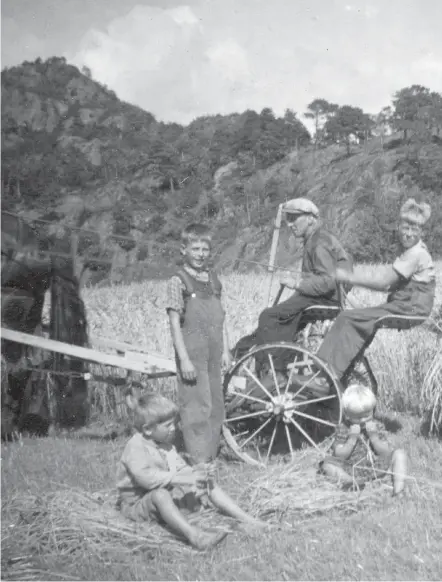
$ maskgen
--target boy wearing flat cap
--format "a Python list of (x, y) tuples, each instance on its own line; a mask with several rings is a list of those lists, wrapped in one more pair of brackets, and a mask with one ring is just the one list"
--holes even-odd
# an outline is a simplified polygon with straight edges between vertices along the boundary
[(337, 269), (352, 270), (352, 260), (338, 240), (321, 226), (319, 218), (319, 210), (313, 202), (305, 198), (295, 198), (281, 205), (285, 222), (296, 238), (301, 239), (304, 245), (301, 282), (297, 284), (293, 277), (284, 275), (280, 283), (296, 291), (289, 299), (275, 306), (263, 310), (259, 317), (258, 328), (251, 334), (240, 339), (234, 349), (234, 357), (238, 359), (254, 346), (275, 341), (293, 341), (297, 332), (300, 331), (299, 325), (302, 313), (307, 307), (320, 303), (324, 305), (339, 305), (339, 285), (334, 276)]
[(378, 291), (388, 291), (387, 302), (377, 307), (345, 310), (338, 316), (321, 345), (317, 354), (323, 360), (332, 366), (341, 380), (359, 354), (365, 342), (372, 335), (377, 319), (390, 315), (429, 316), (433, 306), (436, 286), (434, 264), (426, 246), (421, 239), (423, 227), (430, 218), (432, 208), (426, 203), (419, 204), (413, 199), (409, 199), (402, 205), (398, 230), (399, 240), (403, 252), (391, 265), (379, 266), (374, 270), (367, 271), (362, 265), (353, 272), (338, 268), (336, 272), (336, 280)]

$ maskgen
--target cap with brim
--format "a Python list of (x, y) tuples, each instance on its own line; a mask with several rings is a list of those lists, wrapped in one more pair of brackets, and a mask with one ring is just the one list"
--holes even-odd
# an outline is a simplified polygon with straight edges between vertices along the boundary
[(301, 214), (310, 214), (316, 217), (320, 216), (319, 215), (319, 211), (317, 207), (313, 202), (306, 198), (297, 198), (289, 200), (282, 205), (282, 211), (286, 214), (300, 215)]

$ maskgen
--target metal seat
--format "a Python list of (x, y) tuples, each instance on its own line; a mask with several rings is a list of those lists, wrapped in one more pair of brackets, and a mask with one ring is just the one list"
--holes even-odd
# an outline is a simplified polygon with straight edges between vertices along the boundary
[(377, 320), (375, 326), (375, 330), (382, 329), (394, 329), (399, 331), (406, 330), (410, 329), (414, 327), (422, 324), (426, 321), (427, 317), (418, 316), (396, 315), (391, 314), (382, 317)]
[(427, 317), (389, 314), (381, 317), (376, 321), (372, 334), (367, 339), (355, 358), (353, 360), (345, 374), (343, 381), (348, 378), (358, 362), (362, 362), (364, 365), (370, 381), (372, 389), (376, 396), (378, 393), (378, 383), (365, 352), (369, 347), (374, 339), (378, 330), (381, 329), (388, 329), (400, 331), (408, 330), (423, 324), (427, 319)]
[(314, 305), (306, 308), (302, 313), (302, 320), (307, 322), (324, 321), (335, 319), (342, 310), (339, 306), (323, 305)]

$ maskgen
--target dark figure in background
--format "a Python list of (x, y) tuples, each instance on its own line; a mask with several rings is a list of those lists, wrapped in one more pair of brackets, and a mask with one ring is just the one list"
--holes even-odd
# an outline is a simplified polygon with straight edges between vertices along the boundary
[(233, 354), (235, 359), (239, 359), (254, 346), (277, 341), (293, 341), (300, 329), (300, 321), (303, 310), (310, 306), (318, 304), (336, 306), (340, 304), (340, 289), (334, 277), (337, 268), (352, 270), (352, 260), (337, 238), (323, 228), (319, 218), (319, 211), (315, 204), (306, 198), (297, 198), (284, 203), (282, 209), (285, 222), (295, 237), (301, 240), (304, 245), (301, 282), (297, 283), (292, 276), (284, 275), (281, 279), (281, 284), (295, 291), (289, 299), (275, 306), (263, 310), (259, 317), (258, 328), (251, 334), (240, 339), (236, 345)]
[[(73, 263), (69, 255), (70, 247), (68, 242), (57, 240), (56, 244), (47, 236), (37, 233), (25, 222), (17, 216), (2, 211), (2, 268), (1, 311), (2, 327), (29, 334), (37, 334), (42, 322), (42, 315), (46, 291), (50, 290), (51, 301), (49, 334), (51, 339), (81, 346), (87, 345), (87, 325), (84, 305), (79, 293), (79, 285), (73, 270)], [(68, 428), (83, 425), (87, 418), (87, 386), (84, 378), (85, 362), (59, 354), (54, 354), (2, 339), (1, 343), (2, 363), (2, 438), (10, 438), (13, 432), (22, 431), (43, 435), (47, 433), (50, 422), (46, 370), (53, 370), (51, 377), (56, 404), (56, 422), (59, 426)], [(56, 250), (65, 256), (56, 256)]]

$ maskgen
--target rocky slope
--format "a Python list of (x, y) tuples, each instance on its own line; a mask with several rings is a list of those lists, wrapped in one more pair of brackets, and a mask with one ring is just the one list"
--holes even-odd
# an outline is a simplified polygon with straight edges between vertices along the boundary
[[(53, 58), (2, 71), (2, 207), (22, 214), (30, 220), (43, 219), (53, 224), (81, 227), (91, 232), (79, 234), (79, 255), (112, 261), (113, 280), (165, 274), (176, 256), (180, 228), (190, 220), (206, 220), (216, 226), (216, 260), (220, 268), (255, 268), (255, 262), (267, 262), (273, 222), (278, 204), (286, 198), (307, 194), (320, 205), (327, 226), (337, 232), (358, 258), (376, 260), (387, 258), (394, 240), (392, 231), (398, 206), (405, 195), (423, 196), (433, 204), (430, 247), (435, 254), (442, 250), (442, 147), (439, 139), (402, 142), (393, 136), (385, 145), (373, 140), (364, 147), (355, 146), (350, 156), (338, 145), (315, 152), (308, 144), (308, 133), (296, 119), (294, 134), (287, 134), (283, 120), (276, 120), (270, 110), (198, 119), (187, 127), (157, 122), (151, 114), (119, 100), (115, 94), (61, 59)], [(284, 232), (278, 258), (279, 264), (289, 264), (296, 250)]]

